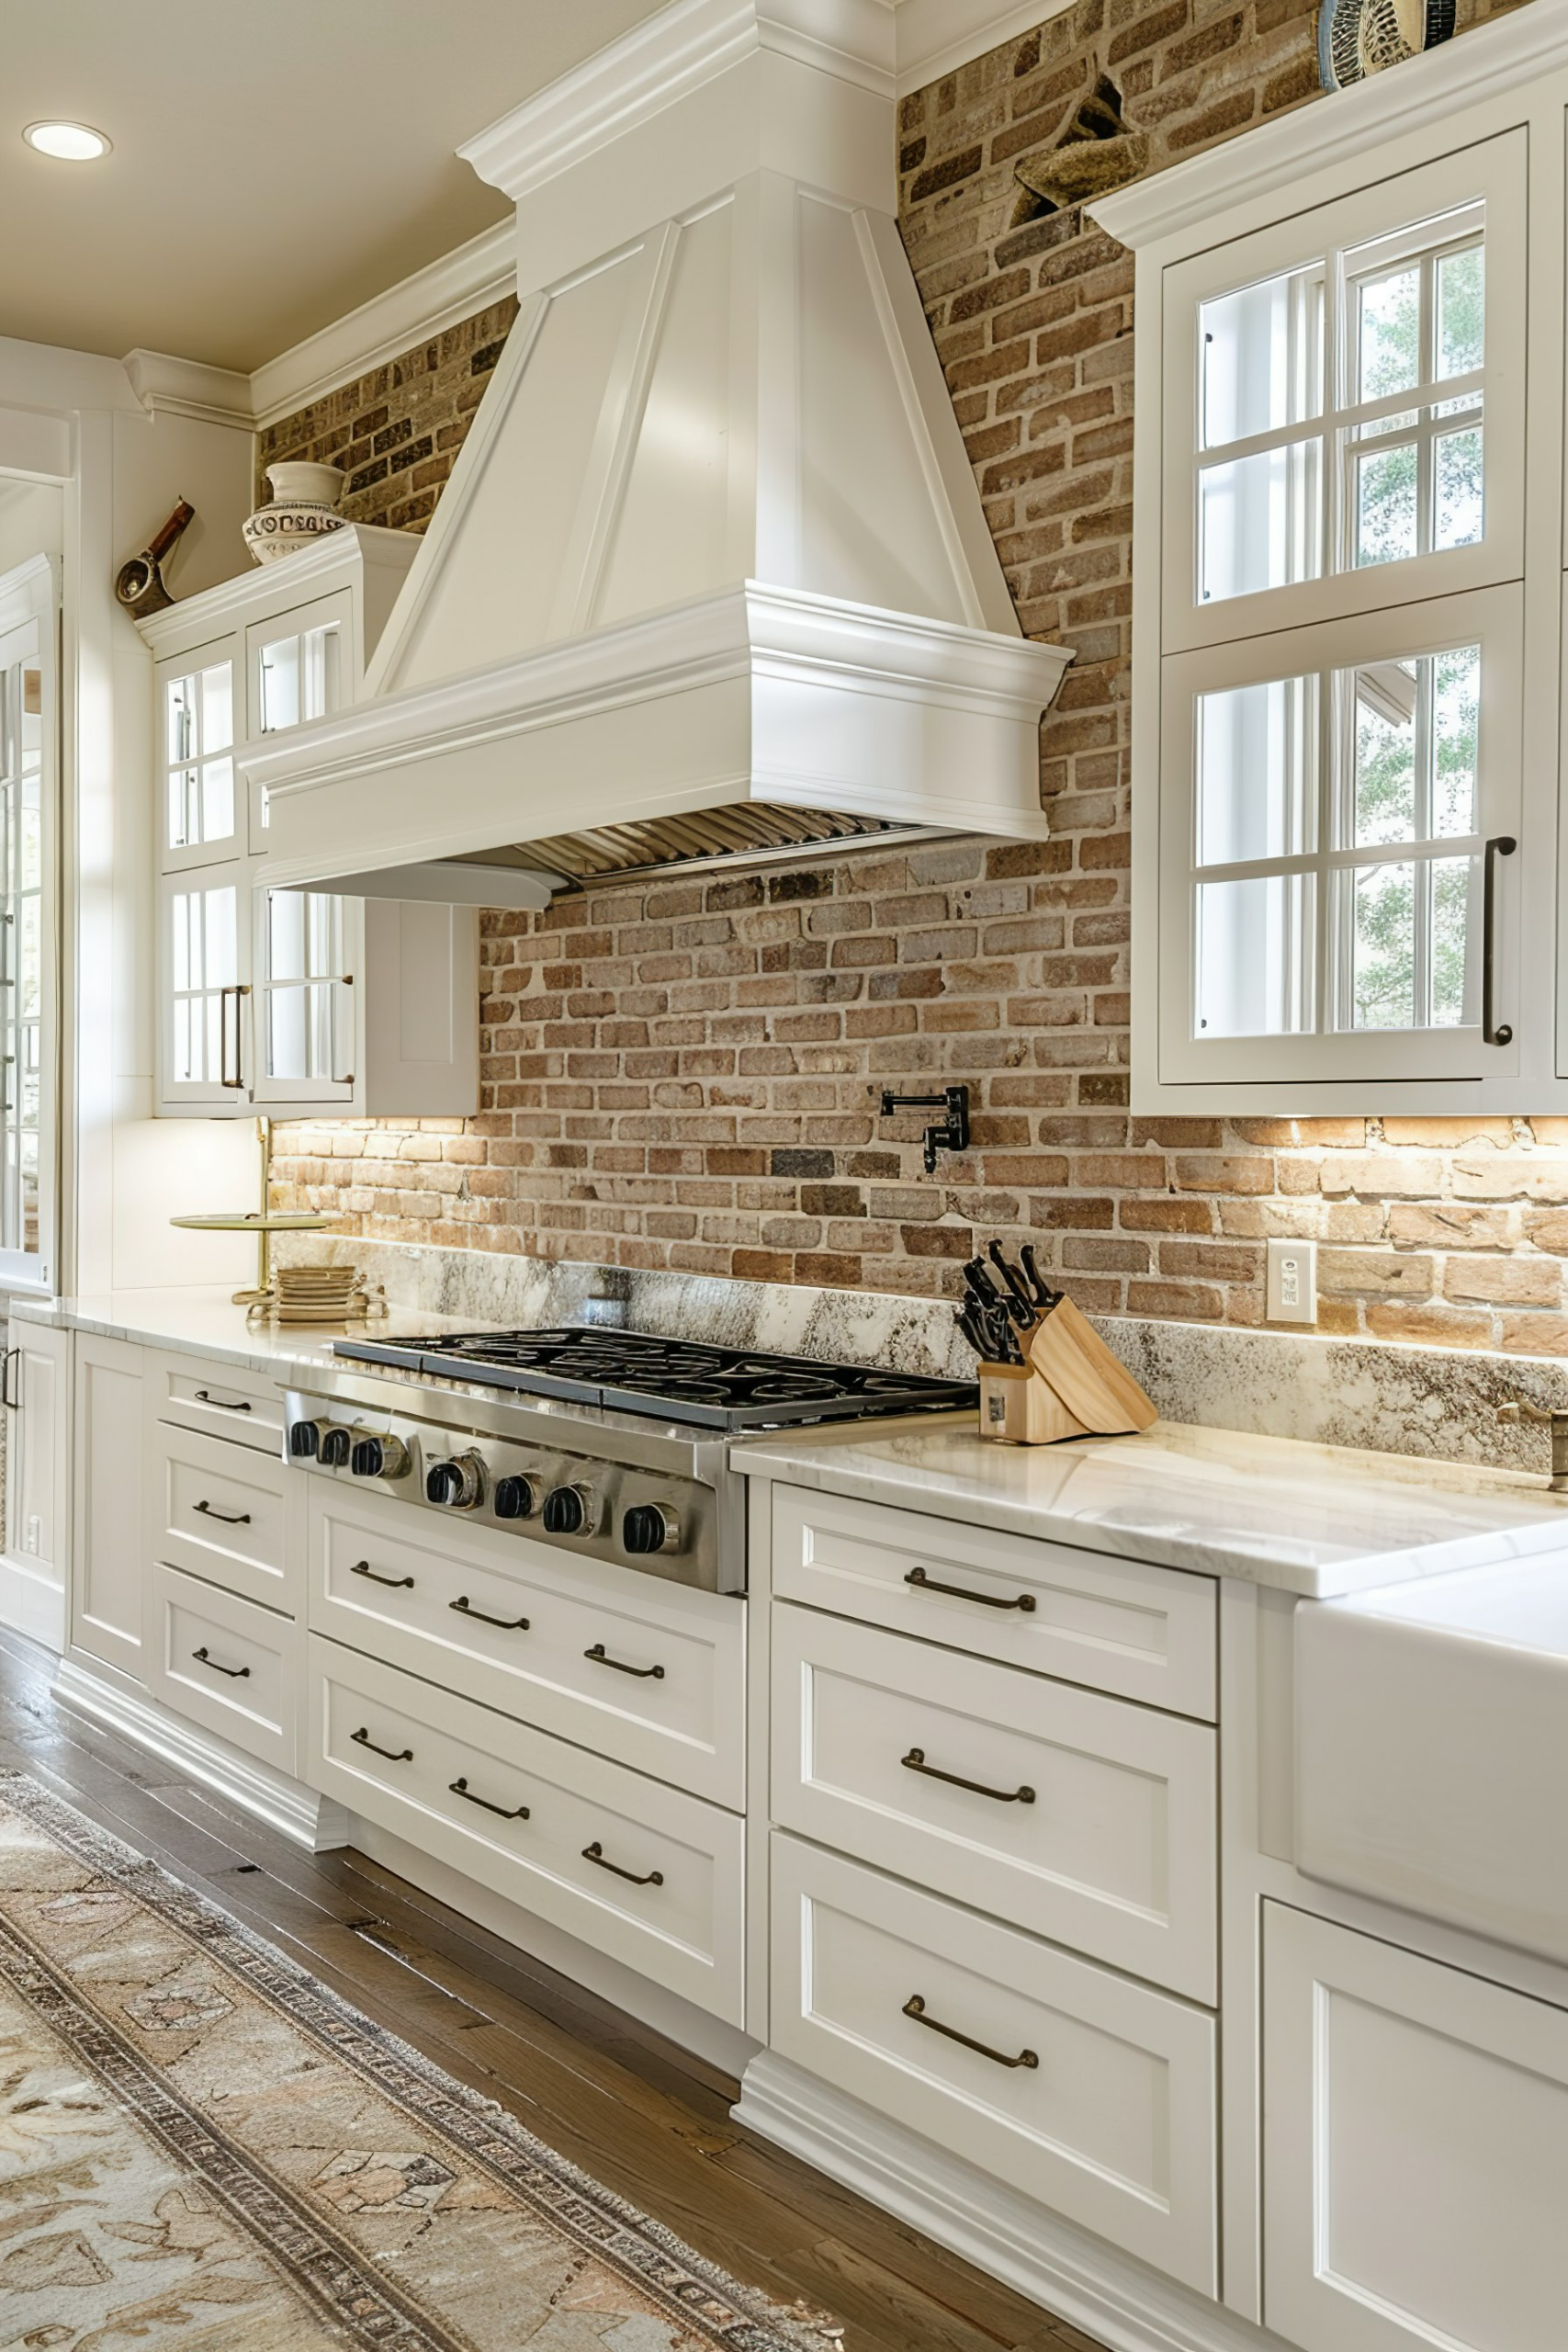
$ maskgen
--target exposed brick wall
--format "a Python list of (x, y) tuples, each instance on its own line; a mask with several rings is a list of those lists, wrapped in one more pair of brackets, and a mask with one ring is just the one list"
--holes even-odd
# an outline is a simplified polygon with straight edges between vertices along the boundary
[[(407, 1129), (321, 1123), (278, 1138), (282, 1196), (339, 1209), (367, 1234), (695, 1271), (929, 1293), (955, 1288), (954, 1264), (984, 1236), (1032, 1237), (1088, 1307), (1248, 1324), (1262, 1320), (1264, 1241), (1273, 1234), (1321, 1238), (1322, 1329), (1568, 1355), (1568, 1120), (1130, 1120), (1126, 1108), (1126, 701), (1130, 593), (1132, 260), (1073, 209), (1032, 219), (1013, 166), (1053, 142), (1105, 75), (1155, 168), (1313, 96), (1314, 0), (1081, 0), (1065, 14), (903, 103), (902, 229), (1025, 630), (1074, 644), (1077, 657), (1043, 733), (1042, 786), (1055, 837), (1039, 847), (968, 842), (791, 872), (604, 889), (533, 917), (486, 916), (482, 1114)], [(302, 439), (319, 455), (347, 429), (373, 466), (378, 406), (449, 458), (472, 412), (451, 337), (324, 404)], [(874, 1115), (883, 1081), (932, 1089), (962, 1078), (975, 1090), (975, 1148), (924, 1177), (913, 1116), (890, 1127)], [(362, 519), (423, 522), (403, 510), (424, 495), (403, 467), (355, 492)], [(1461, 0), (1461, 26), (1496, 9)], [(465, 366), (487, 346), (478, 321)]]
[(347, 478), (341, 511), (348, 520), (422, 532), (433, 512), (518, 308), (515, 298), (508, 298), (267, 428), (257, 436), (257, 499), (268, 496), (265, 469), (279, 459), (310, 459), (343, 466)]

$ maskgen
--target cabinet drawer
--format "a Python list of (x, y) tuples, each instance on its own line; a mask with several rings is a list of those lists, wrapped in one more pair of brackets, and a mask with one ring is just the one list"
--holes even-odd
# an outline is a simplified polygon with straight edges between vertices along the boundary
[(605, 1563), (562, 1559), (547, 1545), (444, 1523), (434, 1543), (412, 1531), (431, 1521), (372, 1493), (345, 1494), (321, 1481), (309, 1481), (310, 1618), (313, 1630), (738, 1811), (744, 1804), (744, 1601), (671, 1585)]
[(1216, 1614), (1213, 1579), (1078, 1548), (974, 1528), (931, 1515), (781, 1485), (773, 1489), (773, 1588), (776, 1594), (1172, 1711), (1210, 1719), (1216, 1713)]
[(1210, 2004), (1215, 1999), (1216, 1821), (1214, 1734), (1209, 1727), (784, 1603), (773, 1614), (773, 1814), (781, 1825)]
[(284, 1394), (274, 1380), (245, 1368), (174, 1353), (151, 1353), (148, 1362), (156, 1419), (283, 1456)]
[(1568, 2240), (1562, 2224), (1568, 2190), (1568, 2012), (1281, 1905), (1264, 1905), (1264, 2246), (1267, 2325), (1310, 2352), (1561, 2352), (1568, 2299)]
[(1206, 2294), (1216, 2293), (1214, 2024), (1206, 2014), (775, 1831), (772, 1840), (772, 2046), (867, 2104)]
[(733, 2024), (742, 2017), (743, 1822), (731, 1814), (311, 1634), (309, 1639), (310, 1783), (524, 1906)]
[(224, 1736), (243, 1749), (292, 1774), (297, 1767), (297, 1699), (300, 1666), (299, 1632), (291, 1620), (160, 1564), (152, 1570), (148, 1686), (153, 1695), (176, 1713)]
[(186, 1570), (271, 1608), (297, 1613), (299, 1568), (288, 1561), (285, 1525), (288, 1495), (286, 1466), (257, 1453), (160, 1422), (152, 1430), (150, 1463), (152, 1519), (150, 1547), (153, 1560)]

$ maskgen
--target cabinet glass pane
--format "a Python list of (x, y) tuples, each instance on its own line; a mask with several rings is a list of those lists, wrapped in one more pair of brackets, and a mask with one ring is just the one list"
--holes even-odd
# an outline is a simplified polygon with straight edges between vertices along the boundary
[(1310, 677), (1278, 680), (1201, 696), (1198, 701), (1198, 852), (1201, 864), (1210, 865), (1298, 854), (1306, 849), (1315, 830), (1317, 680)]
[[(235, 883), (175, 889), (168, 895), (169, 954), (172, 1007), (172, 1079), (178, 1083), (204, 1083), (238, 1075), (238, 1000), (225, 1003), (226, 994), (239, 988), (239, 888)], [(229, 1028), (228, 1068), (224, 1067), (222, 1028), (226, 1019)]]
[[(259, 731), (269, 733), (309, 722), (330, 714), (337, 707), (340, 653), (340, 626), (335, 622), (289, 633), (263, 644), (258, 662)], [(260, 821), (265, 828), (268, 820), (265, 792), (261, 797)]]
[(1198, 976), (1196, 1016), (1198, 1034), (1215, 1037), (1299, 1033), (1314, 1026), (1314, 880), (1311, 875), (1257, 876), (1201, 884), (1198, 892)]
[(352, 1034), (352, 983), (347, 969), (345, 903), (340, 897), (327, 893), (281, 890), (267, 894), (265, 924), (265, 1051), (267, 1074), (276, 1080), (301, 1086), (348, 1082), (348, 1041)]
[(232, 840), (234, 830), (232, 666), (226, 661), (164, 683), (166, 847), (184, 850)]
[(1322, 570), (1321, 440), (1315, 436), (1204, 468), (1200, 476), (1200, 594), (1206, 601), (1252, 594), (1318, 576)]
[(1323, 263), (1318, 262), (1206, 301), (1200, 308), (1201, 369), (1201, 447), (1210, 449), (1319, 416), (1323, 403)]

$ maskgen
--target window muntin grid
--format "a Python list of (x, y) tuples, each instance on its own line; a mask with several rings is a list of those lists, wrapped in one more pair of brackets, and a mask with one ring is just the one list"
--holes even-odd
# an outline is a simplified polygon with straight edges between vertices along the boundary
[(173, 851), (232, 840), (235, 831), (233, 693), (233, 663), (226, 660), (164, 681), (166, 846)]
[(1198, 418), (1195, 491), (1197, 598), (1210, 604), (1321, 577), (1480, 543), (1484, 534), (1485, 222), (1483, 199), (1352, 247), (1342, 247), (1198, 303)]
[(310, 891), (268, 891), (264, 922), (263, 1030), (266, 1076), (291, 1085), (350, 1083), (341, 1066), (352, 1023), (346, 910), (341, 896)]
[(1314, 671), (1194, 695), (1192, 1034), (1199, 1038), (1461, 1028), (1479, 1020), (1483, 832), (1480, 803), (1481, 645), (1473, 642), (1404, 658)]

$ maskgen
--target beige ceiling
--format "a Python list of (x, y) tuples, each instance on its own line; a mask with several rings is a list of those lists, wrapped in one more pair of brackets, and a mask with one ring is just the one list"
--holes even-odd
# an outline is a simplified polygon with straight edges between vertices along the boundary
[[(55, 0), (32, 7), (5, 4), (0, 97), (0, 334), (118, 356), (140, 346), (247, 371), (506, 215), (505, 201), (454, 154), (457, 144), (657, 9), (661, 0)], [(71, 165), (35, 154), (19, 135), (30, 120), (59, 118), (87, 121), (116, 142), (105, 162)]]

